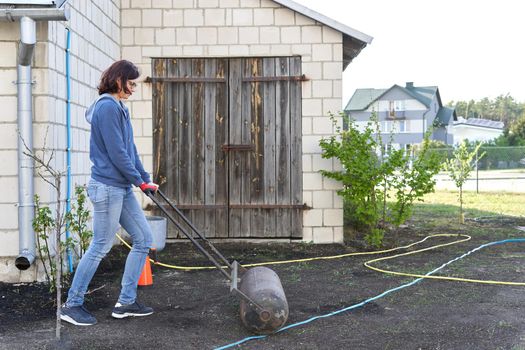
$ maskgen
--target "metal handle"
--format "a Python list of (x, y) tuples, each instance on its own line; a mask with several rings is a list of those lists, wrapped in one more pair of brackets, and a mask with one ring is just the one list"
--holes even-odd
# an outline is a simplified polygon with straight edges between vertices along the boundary
[[(208, 258), (221, 273), (231, 280), (232, 278), (223, 268), (216, 258), (211, 255), (201, 244), (196, 241), (194, 237), (185, 230), (177, 220), (169, 213), (162, 206), (152, 193), (147, 195), (181, 232), (195, 245), (200, 252)], [(177, 213), (197, 234), (200, 238), (207, 241), (204, 236), (200, 233), (178, 209), (171, 204), (164, 195), (161, 191), (157, 191), (172, 207)], [(229, 268), (232, 269), (231, 265), (219, 252), (218, 255)], [(208, 243), (216, 253), (218, 252), (211, 244), (209, 241)]]

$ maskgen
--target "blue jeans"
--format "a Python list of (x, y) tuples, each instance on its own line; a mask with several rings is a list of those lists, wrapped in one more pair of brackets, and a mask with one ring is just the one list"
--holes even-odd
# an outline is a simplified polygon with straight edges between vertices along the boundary
[(77, 266), (66, 304), (69, 307), (82, 305), (84, 301), (84, 295), (92, 278), (96, 271), (102, 258), (109, 252), (112, 247), (115, 236), (120, 224), (130, 235), (134, 244), (127, 258), (121, 285), (121, 291), (118, 301), (122, 304), (129, 304), (134, 303), (136, 298), (138, 281), (153, 239), (151, 229), (139, 204), (130, 188), (123, 188), (106, 185), (91, 178), (88, 186), (87, 193), (93, 205), (93, 227), (94, 235), (89, 247)]

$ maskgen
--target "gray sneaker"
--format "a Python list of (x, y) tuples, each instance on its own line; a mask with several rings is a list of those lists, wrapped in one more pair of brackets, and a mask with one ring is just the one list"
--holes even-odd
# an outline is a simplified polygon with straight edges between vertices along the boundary
[(61, 312), (60, 319), (62, 320), (78, 326), (88, 326), (96, 324), (97, 322), (96, 318), (82, 305), (80, 306), (75, 306), (69, 307), (65, 305), (61, 307), (60, 314)]
[(126, 305), (122, 305), (121, 303), (117, 302), (112, 312), (112, 317), (120, 319), (131, 316), (147, 316), (153, 314), (153, 308), (145, 306), (135, 301), (134, 303)]

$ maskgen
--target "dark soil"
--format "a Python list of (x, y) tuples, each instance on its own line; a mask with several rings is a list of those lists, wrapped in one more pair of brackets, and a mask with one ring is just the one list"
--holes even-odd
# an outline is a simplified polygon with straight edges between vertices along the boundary
[[(62, 342), (58, 344), (54, 341), (55, 311), (54, 298), (43, 284), (16, 285), (0, 284), (0, 349), (211, 349), (232, 343), (252, 335), (242, 326), (239, 315), (239, 299), (229, 294), (229, 284), (221, 274), (213, 270), (188, 272), (154, 266), (154, 286), (140, 288), (139, 299), (156, 310), (153, 316), (142, 318), (116, 320), (109, 315), (119, 293), (119, 284), (127, 250), (116, 246), (101, 265), (90, 287), (94, 292), (86, 296), (86, 306), (97, 316), (98, 324), (91, 327), (77, 327), (62, 323)], [(262, 339), (248, 341), (238, 348), (247, 349), (525, 349), (525, 287), (424, 280), (355, 309), (314, 321)], [(392, 276), (378, 273), (364, 267), (363, 262), (373, 258), (368, 256), (271, 266), (279, 275), (287, 296), (290, 312), (287, 325), (342, 309), (413, 280), (413, 278)], [(415, 241), (434, 233), (466, 233), (473, 236), (472, 241), (377, 264), (382, 267), (423, 274), (481, 244), (506, 238), (525, 236), (516, 226), (525, 226), (523, 219), (471, 221), (461, 227), (453, 226), (422, 230), (416, 220), (395, 234), (399, 244)], [(445, 268), (438, 274), (479, 279), (513, 281), (525, 281), (525, 242), (495, 246), (479, 251)], [(355, 242), (351, 245), (271, 244), (250, 244), (232, 243), (215, 245), (226, 257), (245, 263), (334, 255), (356, 251), (353, 247), (363, 245)], [(209, 265), (189, 243), (168, 244), (158, 257), (162, 262), (188, 266)], [(421, 247), (449, 241), (454, 238), (440, 238), (424, 243)]]

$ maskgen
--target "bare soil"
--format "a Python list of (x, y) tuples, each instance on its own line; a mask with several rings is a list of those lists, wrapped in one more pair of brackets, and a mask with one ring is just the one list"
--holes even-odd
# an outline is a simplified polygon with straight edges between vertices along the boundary
[[(187, 272), (154, 266), (154, 286), (140, 288), (139, 299), (156, 310), (150, 317), (116, 320), (109, 315), (119, 293), (121, 275), (127, 251), (124, 247), (115, 247), (101, 265), (89, 289), (99, 289), (87, 296), (85, 305), (97, 316), (98, 324), (91, 327), (77, 327), (63, 323), (61, 343), (54, 341), (55, 311), (53, 298), (44, 284), (0, 285), (0, 349), (212, 349), (235, 342), (251, 335), (241, 324), (239, 316), (239, 299), (229, 294), (228, 281), (215, 270)], [(355, 309), (314, 321), (262, 339), (249, 341), (236, 348), (251, 349), (525, 349), (525, 287), (424, 280), (414, 285), (400, 290)], [(326, 314), (356, 304), (414, 279), (387, 275), (368, 270), (363, 264), (371, 256), (359, 256), (339, 259), (271, 266), (279, 275), (288, 299), (290, 312), (287, 324), (297, 323), (318, 315)], [(524, 219), (505, 218), (470, 221), (465, 225), (435, 226), (414, 220), (406, 227), (389, 236), (397, 240), (387, 239), (386, 245), (391, 246), (419, 240), (429, 234), (442, 233), (464, 233), (474, 236), (469, 242), (381, 263), (382, 267), (417, 273), (425, 273), (479, 245), (507, 238), (525, 236), (516, 226), (525, 226)], [(525, 281), (525, 243), (494, 246), (475, 253), (445, 268), (438, 274), (489, 280)], [(234, 243), (216, 244), (225, 256), (245, 263), (335, 255), (366, 249), (362, 241), (355, 240), (345, 245), (277, 244), (252, 244)], [(158, 259), (166, 263), (189, 266), (209, 265), (189, 243), (168, 244)], [(450, 239), (432, 239), (422, 246), (434, 245)]]

